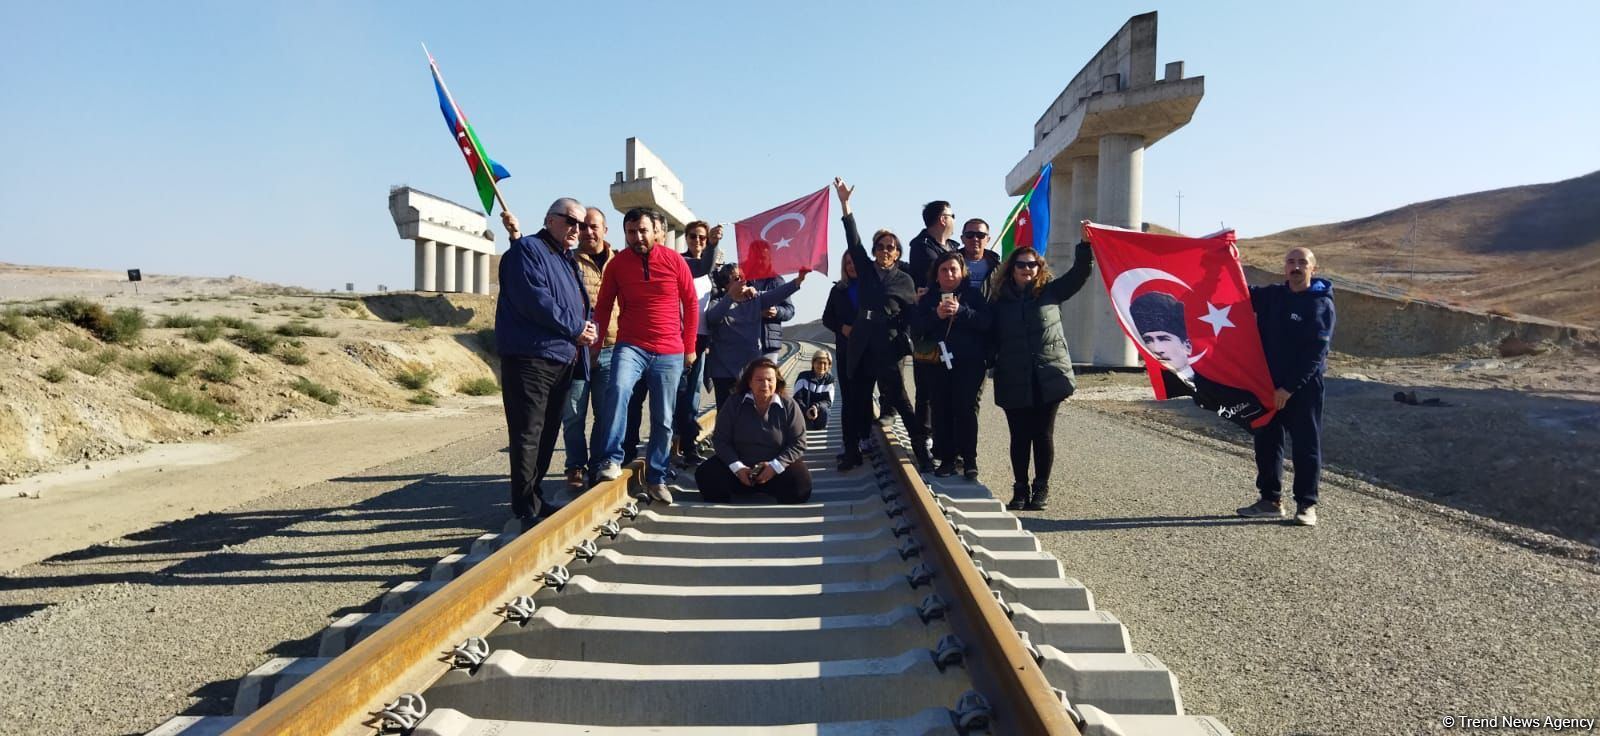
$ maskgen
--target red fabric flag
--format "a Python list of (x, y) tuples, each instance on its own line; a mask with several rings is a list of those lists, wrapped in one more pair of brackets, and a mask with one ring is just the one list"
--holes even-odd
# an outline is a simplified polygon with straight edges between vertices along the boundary
[(751, 280), (808, 270), (828, 274), (829, 191), (826, 187), (817, 192), (740, 221), (735, 224), (739, 264), (745, 278)]
[(1182, 395), (1194, 395), (1196, 403), (1250, 429), (1266, 425), (1274, 412), (1274, 388), (1263, 350), (1249, 294), (1231, 230), (1204, 238), (1158, 235), (1087, 223), (1083, 227), (1119, 321), (1143, 356), (1157, 400)]

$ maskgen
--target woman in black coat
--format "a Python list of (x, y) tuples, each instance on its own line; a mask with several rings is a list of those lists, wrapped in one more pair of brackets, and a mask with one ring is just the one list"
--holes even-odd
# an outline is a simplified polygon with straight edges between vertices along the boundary
[[(1004, 410), (1010, 434), (1010, 457), (1014, 480), (1010, 509), (1043, 510), (1049, 495), (1049, 480), (1053, 463), (1055, 417), (1061, 403), (1075, 391), (1070, 351), (1061, 326), (1060, 304), (1075, 294), (1090, 276), (1093, 259), (1087, 243), (1079, 243), (1071, 269), (1059, 278), (1052, 278), (1047, 262), (1031, 246), (1013, 250), (990, 280), (990, 310), (994, 373), (994, 402)], [(1027, 481), (1030, 450), (1034, 460), (1035, 475), (1031, 484)]]
[(986, 333), (990, 326), (989, 312), (981, 289), (969, 283), (965, 256), (960, 250), (942, 253), (932, 264), (928, 290), (918, 302), (912, 314), (911, 324), (914, 336), (939, 347), (939, 362), (931, 364), (932, 416), (934, 443), (940, 454), (935, 476), (946, 477), (957, 475), (957, 459), (965, 466), (964, 475), (969, 480), (977, 480), (979, 472), (976, 459), (980, 392), (990, 359)]
[[(841, 362), (848, 362), (851, 379), (845, 390), (846, 407), (843, 418), (844, 454), (839, 463), (841, 472), (862, 464), (859, 441), (866, 436), (871, 420), (871, 399), (874, 386), (878, 389), (881, 403), (908, 419), (915, 416), (901, 373), (901, 360), (910, 353), (905, 331), (905, 318), (916, 300), (912, 278), (897, 265), (901, 250), (899, 238), (889, 230), (878, 230), (873, 237), (873, 252), (870, 258), (859, 236), (849, 203), (853, 190), (839, 177), (833, 181), (840, 202), (848, 252), (858, 277), (857, 310), (852, 326), (847, 352)], [(914, 421), (908, 421), (913, 449), (920, 469), (931, 470), (932, 461), (925, 446), (926, 433)]]
[[(848, 358), (849, 336), (852, 330), (858, 303), (858, 281), (854, 263), (846, 252), (842, 257), (840, 280), (834, 284), (829, 293), (822, 316), (822, 324), (835, 335), (835, 384), (836, 402), (841, 408), (845, 406), (844, 389), (850, 378)], [(846, 453), (840, 452), (839, 459), (843, 459)]]

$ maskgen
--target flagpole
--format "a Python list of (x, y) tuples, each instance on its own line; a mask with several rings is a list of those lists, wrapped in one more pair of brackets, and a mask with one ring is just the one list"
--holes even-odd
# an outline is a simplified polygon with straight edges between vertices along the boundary
[[(503, 213), (510, 210), (499, 187), (489, 160), (478, 146), (475, 136), (468, 134), (467, 139), (480, 163), (484, 168), (497, 200), (502, 208)], [(461, 122), (463, 129), (467, 128), (467, 120), (457, 104), (434, 60), (427, 48), (425, 43), (420, 43), (429, 61), (430, 67), (457, 117)]]

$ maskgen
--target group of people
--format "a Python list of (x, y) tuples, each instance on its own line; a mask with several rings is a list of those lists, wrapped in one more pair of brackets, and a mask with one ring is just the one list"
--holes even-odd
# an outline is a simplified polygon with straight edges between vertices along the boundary
[[(990, 228), (982, 218), (967, 219), (958, 232), (950, 203), (936, 199), (922, 209), (923, 230), (910, 242), (908, 263), (898, 235), (881, 228), (864, 244), (850, 207), (854, 188), (835, 178), (847, 247), (839, 280), (829, 292), (822, 323), (835, 334), (835, 355), (819, 351), (791, 394), (774, 358), (782, 340), (781, 323), (795, 316), (791, 298), (808, 274), (748, 281), (737, 264), (715, 264), (723, 227), (689, 223), (683, 254), (661, 245), (665, 217), (647, 208), (624, 214), (625, 249), (613, 251), (607, 243), (604, 213), (565, 197), (551, 205), (540, 232), (523, 237), (512, 214), (501, 213), (512, 246), (502, 259), (496, 323), (511, 453), (512, 511), (533, 520), (552, 511), (538, 486), (551, 461), (558, 427), (565, 426), (569, 485), (615, 479), (637, 451), (644, 399), (651, 405), (651, 431), (645, 454), (645, 493), (669, 504), (670, 455), (675, 438), (705, 500), (720, 501), (757, 487), (785, 503), (809, 499), (812, 478), (802, 461), (808, 431), (826, 428), (837, 401), (843, 439), (837, 467), (843, 473), (862, 465), (872, 420), (898, 414), (906, 424), (916, 461), (923, 472), (977, 480), (978, 414), (986, 380), (992, 376), (994, 402), (1006, 415), (1013, 482), (1010, 510), (1044, 510), (1051, 492), (1057, 414), (1076, 386), (1059, 307), (1085, 286), (1094, 265), (1090, 245), (1078, 243), (1070, 269), (1057, 276), (1036, 248), (1019, 246), (1002, 258), (989, 248)], [(1258, 502), (1238, 510), (1244, 516), (1282, 516), (1281, 479), (1285, 435), (1293, 441), (1298, 523), (1315, 525), (1323, 367), (1333, 326), (1332, 298), (1309, 250), (1295, 248), (1286, 259), (1286, 283), (1251, 291), (1262, 339), (1277, 388), (1275, 419), (1256, 433)], [(719, 410), (707, 459), (698, 453), (698, 401), (704, 381), (709, 381)], [(910, 356), (915, 397), (907, 393), (901, 370)], [(594, 431), (585, 437), (586, 408), (595, 414)]]
[[(511, 244), (501, 261), (496, 328), (511, 459), (511, 509), (516, 517), (533, 521), (555, 511), (539, 485), (550, 466), (559, 433), (565, 437), (566, 483), (575, 490), (620, 477), (621, 467), (638, 457), (644, 406), (650, 405), (650, 433), (644, 452), (644, 490), (652, 499), (671, 503), (672, 447), (680, 448), (680, 462), (703, 477), (706, 464), (718, 464), (698, 452), (701, 384), (709, 381), (721, 412), (718, 424), (741, 434), (732, 440), (714, 436), (712, 443), (729, 478), (796, 503), (809, 496), (809, 475), (797, 460), (805, 448), (805, 431), (825, 427), (832, 401), (831, 355), (815, 355), (813, 374), (794, 398), (786, 395), (773, 358), (782, 347), (782, 323), (795, 316), (791, 298), (808, 274), (787, 281), (780, 276), (746, 280), (737, 264), (718, 265), (716, 255), (723, 228), (699, 221), (686, 225), (684, 253), (664, 246), (665, 215), (647, 208), (632, 208), (622, 217), (626, 248), (614, 250), (607, 240), (606, 214), (568, 197), (552, 203), (538, 232), (525, 236), (515, 215), (501, 213)], [(732, 421), (746, 406), (760, 414), (757, 427)]]

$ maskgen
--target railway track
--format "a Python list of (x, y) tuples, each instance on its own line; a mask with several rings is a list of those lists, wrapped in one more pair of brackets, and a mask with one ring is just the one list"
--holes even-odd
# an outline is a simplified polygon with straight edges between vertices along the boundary
[[(1185, 715), (1175, 678), (1154, 656), (1132, 652), (1125, 628), (1092, 599), (982, 485), (959, 479), (922, 480), (910, 459), (908, 440), (899, 425), (878, 428), (869, 469), (840, 475), (831, 468), (840, 439), (836, 421), (827, 431), (811, 433), (806, 458), (816, 483), (810, 504), (701, 504), (691, 491), (670, 506), (643, 505), (634, 472), (594, 488), (529, 532), (516, 527), (478, 538), (469, 553), (444, 557), (422, 581), (401, 584), (385, 596), (378, 611), (342, 617), (324, 632), (318, 658), (272, 660), (241, 680), (232, 717), (178, 717), (150, 732), (158, 736), (228, 734), (369, 734), (379, 730), (429, 736), (530, 736), (534, 734), (1011, 734), (1174, 735), (1231, 733), (1213, 718)], [(812, 345), (789, 344), (781, 362), (791, 375)]]

